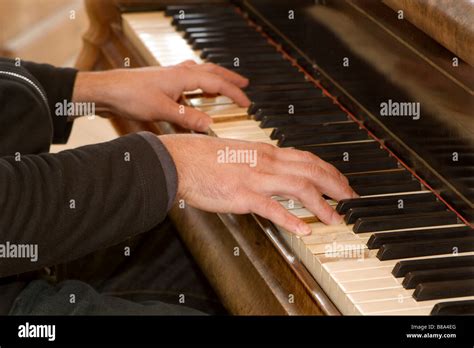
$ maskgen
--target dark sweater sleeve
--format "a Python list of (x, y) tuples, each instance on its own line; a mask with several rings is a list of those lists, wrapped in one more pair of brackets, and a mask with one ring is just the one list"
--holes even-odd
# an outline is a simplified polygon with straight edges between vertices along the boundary
[(55, 107), (56, 103), (71, 102), (77, 70), (72, 68), (60, 68), (47, 64), (40, 64), (26, 61), (22, 63), (23, 67), (38, 80), (46, 92), (51, 113), (51, 118), (53, 126), (53, 143), (66, 143), (71, 131), (73, 122), (68, 119), (68, 117), (55, 115)]
[[(170, 200), (174, 199), (175, 192), (168, 192), (170, 185), (166, 177), (167, 173), (175, 173), (175, 168), (164, 168), (158, 152), (150, 145), (150, 141), (156, 141), (168, 157), (166, 150), (156, 137), (139, 133), (125, 136), (109, 142), (85, 146), (55, 154), (25, 155), (20, 160), (12, 156), (0, 158), (0, 248), (0, 277), (16, 274), (68, 261), (87, 254), (95, 250), (116, 244), (132, 236), (149, 230), (165, 218)], [(37, 245), (38, 259), (12, 257), (7, 254), (8, 245)], [(163, 162), (168, 167), (170, 158)]]

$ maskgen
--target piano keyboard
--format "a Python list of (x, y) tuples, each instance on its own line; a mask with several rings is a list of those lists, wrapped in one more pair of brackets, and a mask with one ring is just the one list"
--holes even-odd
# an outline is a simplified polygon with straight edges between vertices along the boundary
[(210, 114), (214, 121), (210, 133), (219, 137), (262, 142), (309, 151), (331, 163), (347, 176), (354, 190), (360, 194), (360, 198), (336, 202), (328, 200), (330, 205), (346, 218), (344, 224), (333, 226), (325, 225), (299, 203), (274, 196), (289, 211), (308, 222), (312, 228), (312, 235), (301, 238), (277, 227), (285, 241), (342, 313), (350, 315), (418, 315), (441, 314), (474, 314), (474, 234), (472, 228), (466, 225), (387, 151), (350, 117), (321, 92), (298, 67), (288, 60), (231, 6), (169, 6), (165, 12), (123, 14), (123, 27), (127, 36), (136, 46), (150, 65), (168, 65), (191, 59), (197, 62), (210, 61), (240, 73), (251, 80), (246, 92), (253, 103), (248, 110), (243, 110), (226, 97), (218, 96), (186, 95), (189, 104)]

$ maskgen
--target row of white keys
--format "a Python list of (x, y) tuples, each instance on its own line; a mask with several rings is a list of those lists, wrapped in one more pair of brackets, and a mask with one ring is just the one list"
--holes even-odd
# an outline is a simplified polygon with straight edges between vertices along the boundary
[(198, 54), (191, 48), (181, 34), (175, 30), (171, 23), (171, 17), (166, 17), (162, 11), (158, 12), (128, 13), (122, 15), (122, 21), (125, 34), (139, 50), (149, 65), (160, 65), (165, 66), (177, 64), (185, 60), (193, 60), (200, 64), (202, 61)]
[[(365, 244), (370, 234), (357, 235), (352, 232), (350, 227), (344, 225), (336, 226), (327, 226), (320, 224), (313, 224), (313, 234), (308, 237), (299, 238), (283, 230), (281, 232), (293, 250), (338, 307), (345, 314), (391, 314), (395, 315), (414, 314), (429, 314), (435, 303), (462, 299), (460, 298), (426, 301), (416, 301), (412, 298), (413, 290), (405, 290), (401, 284), (402, 279), (395, 278), (391, 273), (392, 269), (399, 260), (380, 261), (376, 256), (378, 250), (367, 250)], [(456, 257), (456, 255), (449, 254), (412, 258), (405, 260), (445, 257)], [(318, 248), (310, 247), (315, 241)], [(450, 226), (436, 226), (437, 228), (454, 227)], [(462, 253), (461, 255), (470, 255), (474, 253)]]

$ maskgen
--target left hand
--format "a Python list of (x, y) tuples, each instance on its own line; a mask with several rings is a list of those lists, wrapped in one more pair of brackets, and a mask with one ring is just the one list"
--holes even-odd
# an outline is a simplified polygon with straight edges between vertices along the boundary
[(96, 102), (96, 107), (106, 107), (115, 114), (130, 119), (140, 121), (168, 121), (179, 125), (185, 128), (198, 131), (206, 131), (213, 120), (206, 114), (193, 108), (185, 106), (184, 109), (176, 102), (183, 92), (201, 89), (207, 93), (224, 95), (232, 99), (239, 105), (243, 107), (249, 106), (250, 102), (241, 89), (248, 85), (248, 80), (240, 75), (222, 67), (211, 63), (197, 64), (192, 61), (186, 61), (178, 65), (167, 67), (153, 67), (129, 69), (120, 69), (98, 72), (81, 72), (77, 74), (73, 95), (73, 102)]

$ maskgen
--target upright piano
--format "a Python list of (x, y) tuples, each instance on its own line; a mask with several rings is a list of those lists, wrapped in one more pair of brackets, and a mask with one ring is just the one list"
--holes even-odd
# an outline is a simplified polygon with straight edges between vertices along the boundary
[[(247, 76), (251, 81), (246, 91), (253, 104), (246, 110), (224, 97), (193, 91), (183, 95), (181, 102), (209, 113), (214, 119), (209, 136), (264, 142), (309, 151), (334, 165), (346, 175), (360, 198), (328, 203), (344, 216), (344, 224), (327, 227), (298, 202), (279, 197), (273, 197), (294, 214), (311, 224), (312, 235), (300, 238), (255, 215), (210, 214), (190, 207), (174, 207), (170, 214), (183, 240), (230, 313), (267, 315), (421, 315), (474, 314), (474, 112), (474, 22), (474, 5), (471, 1), (332, 0), (155, 1), (87, 1), (86, 5), (91, 24), (78, 63), (79, 69), (90, 70), (176, 64), (187, 59), (218, 64)], [(119, 135), (144, 129), (160, 134), (186, 131), (166, 122), (144, 123), (114, 119), (113, 124)]]

